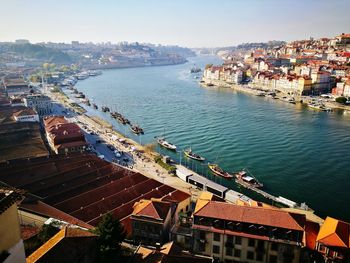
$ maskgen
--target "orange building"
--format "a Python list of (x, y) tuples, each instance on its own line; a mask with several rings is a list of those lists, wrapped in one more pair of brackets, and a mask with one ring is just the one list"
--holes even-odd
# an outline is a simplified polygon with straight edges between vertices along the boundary
[(350, 224), (346, 222), (329, 217), (328, 216), (321, 227), (316, 240), (316, 248), (324, 257), (326, 262), (349, 262), (350, 258)]

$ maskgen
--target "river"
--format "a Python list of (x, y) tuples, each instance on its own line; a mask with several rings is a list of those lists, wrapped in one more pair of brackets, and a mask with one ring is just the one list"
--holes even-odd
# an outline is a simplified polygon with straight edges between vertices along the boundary
[[(77, 82), (77, 90), (84, 92), (88, 98), (100, 106), (105, 105), (123, 114), (133, 122), (138, 124), (146, 131), (144, 136), (135, 136), (127, 127), (119, 124), (107, 114), (89, 108), (88, 112), (100, 116), (113, 123), (116, 129), (137, 141), (143, 144), (155, 142), (154, 136), (165, 135), (168, 141), (175, 144), (181, 149), (191, 146), (194, 151), (206, 157), (207, 161), (216, 162), (226, 171), (235, 171), (246, 168), (263, 183), (267, 192), (285, 197), (298, 202), (305, 202), (321, 216), (327, 215), (350, 221), (350, 209), (346, 206), (350, 199), (350, 112), (335, 112), (329, 113), (312, 111), (300, 105), (293, 105), (281, 101), (247, 95), (223, 88), (203, 88), (189, 71), (194, 64), (202, 68), (208, 63), (219, 64), (223, 62), (218, 58), (209, 56), (189, 58), (188, 63), (182, 65), (105, 70), (102, 75)], [(181, 157), (181, 161), (213, 180), (234, 189), (239, 189), (235, 184), (213, 176), (208, 171), (206, 165)], [(180, 154), (175, 154), (157, 147), (158, 151), (180, 161)], [(257, 198), (254, 194), (244, 191), (247, 195)]]

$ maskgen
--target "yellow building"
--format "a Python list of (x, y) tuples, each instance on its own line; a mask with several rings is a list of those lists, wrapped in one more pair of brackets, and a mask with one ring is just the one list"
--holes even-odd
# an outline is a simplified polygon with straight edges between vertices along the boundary
[(311, 92), (312, 86), (312, 79), (310, 77), (302, 76), (304, 77), (299, 77), (298, 82), (298, 91), (300, 95), (309, 94)]
[(23, 240), (22, 241), (18, 215), (16, 202), (20, 196), (17, 193), (11, 190), (4, 189), (0, 189), (0, 253), (1, 253), (5, 263), (17, 263), (26, 262), (25, 255)]

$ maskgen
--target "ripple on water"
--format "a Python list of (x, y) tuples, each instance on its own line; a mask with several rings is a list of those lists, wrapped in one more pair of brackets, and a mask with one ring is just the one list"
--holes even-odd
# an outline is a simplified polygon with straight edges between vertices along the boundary
[[(220, 63), (217, 59), (209, 57), (198, 57), (183, 65), (106, 71), (100, 76), (79, 82), (76, 87), (98, 104), (106, 104), (122, 112), (133, 122), (139, 123), (146, 133), (141, 139), (143, 143), (154, 142), (154, 137), (165, 133), (166, 137), (181, 148), (191, 146), (195, 151), (204, 155), (208, 161), (217, 161), (222, 167), (231, 171), (247, 167), (265, 184), (269, 192), (298, 201), (306, 201), (322, 215), (328, 214), (350, 221), (350, 211), (342, 204), (350, 202), (350, 197), (347, 193), (350, 186), (350, 153), (350, 116), (336, 113), (329, 114), (310, 111), (303, 107), (269, 99), (250, 96), (225, 89), (201, 88), (187, 70), (194, 64), (203, 67), (208, 63)], [(202, 172), (207, 173), (206, 167), (194, 163)], [(178, 159), (179, 155), (164, 151), (172, 157)], [(127, 131), (135, 140), (140, 139)], [(231, 187), (235, 187), (235, 183), (226, 183)], [(116, 127), (123, 129), (117, 122)]]

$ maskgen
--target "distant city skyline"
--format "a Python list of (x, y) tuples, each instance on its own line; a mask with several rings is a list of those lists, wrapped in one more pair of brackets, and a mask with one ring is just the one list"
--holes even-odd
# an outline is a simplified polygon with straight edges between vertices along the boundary
[(235, 45), (248, 42), (265, 42), (271, 40), (283, 40), (287, 41), (323, 37), (329, 37), (348, 32), (350, 28), (350, 17), (347, 12), (350, 8), (350, 1), (346, 0), (328, 1), (324, 0), (314, 1), (310, 0), (300, 1), (261, 0), (211, 1), (199, 0), (187, 1), (183, 0), (171, 1), (152, 0), (108, 1), (79, 0), (71, 1), (66, 0), (54, 1), (2, 0), (1, 5), (3, 11), (0, 20), (0, 41), (14, 41), (18, 39), (29, 39), (32, 43), (43, 42), (63, 42), (68, 43), (72, 41), (87, 42), (110, 42), (115, 43), (123, 41), (160, 44), (165, 45), (177, 45), (187, 47), (221, 47)]

